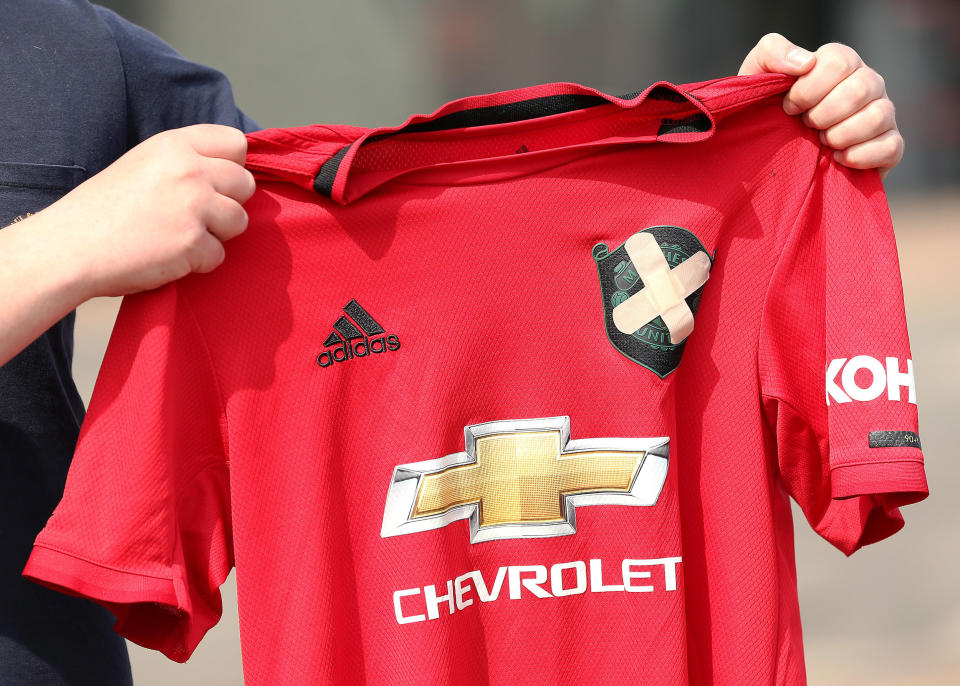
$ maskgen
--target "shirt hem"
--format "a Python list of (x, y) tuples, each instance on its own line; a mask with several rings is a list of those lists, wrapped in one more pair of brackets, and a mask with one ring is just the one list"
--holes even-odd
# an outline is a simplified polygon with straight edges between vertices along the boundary
[(914, 460), (889, 461), (839, 465), (831, 469), (831, 489), (833, 498), (840, 499), (866, 495), (891, 494), (916, 494), (916, 500), (920, 500), (928, 494), (928, 488), (922, 461)]
[(190, 623), (190, 612), (178, 592), (178, 580), (111, 568), (41, 544), (35, 544), (22, 574), (26, 578), (55, 591), (91, 600), (103, 606), (116, 616), (115, 632), (144, 647), (160, 651), (170, 659), (179, 662), (185, 662), (193, 650), (184, 639), (183, 625)]

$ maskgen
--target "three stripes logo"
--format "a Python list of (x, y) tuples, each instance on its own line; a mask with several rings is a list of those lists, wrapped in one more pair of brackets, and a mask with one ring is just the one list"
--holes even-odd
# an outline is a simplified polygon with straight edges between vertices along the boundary
[(323, 343), (327, 350), (320, 353), (317, 359), (319, 366), (326, 368), (338, 363), (375, 354), (399, 350), (400, 342), (396, 335), (386, 335), (383, 327), (354, 299), (343, 308), (344, 314), (333, 325), (334, 330)]

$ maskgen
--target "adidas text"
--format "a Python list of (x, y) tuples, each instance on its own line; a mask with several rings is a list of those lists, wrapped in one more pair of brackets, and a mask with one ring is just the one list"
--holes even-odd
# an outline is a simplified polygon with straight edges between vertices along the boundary
[(398, 350), (400, 346), (400, 342), (396, 334), (372, 339), (365, 338), (349, 342), (342, 342), (323, 352), (318, 356), (317, 361), (320, 366), (326, 368), (337, 362), (343, 362), (355, 358), (365, 357), (369, 355)]

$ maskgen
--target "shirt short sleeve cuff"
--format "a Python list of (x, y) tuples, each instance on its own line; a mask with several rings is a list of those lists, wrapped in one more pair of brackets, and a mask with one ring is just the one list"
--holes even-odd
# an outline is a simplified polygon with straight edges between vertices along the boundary
[(54, 590), (95, 601), (113, 613), (118, 618), (114, 628), (117, 633), (142, 646), (160, 651), (172, 660), (182, 662), (187, 660), (197, 641), (189, 639), (190, 615), (178, 593), (178, 584), (176, 580), (117, 569), (78, 557), (67, 552), (40, 544), (35, 544), (23, 572), (23, 576)]
[(923, 463), (915, 460), (860, 463), (836, 466), (831, 471), (832, 498), (842, 499), (865, 495), (900, 494), (898, 505), (904, 505), (921, 500), (928, 494), (928, 488)]

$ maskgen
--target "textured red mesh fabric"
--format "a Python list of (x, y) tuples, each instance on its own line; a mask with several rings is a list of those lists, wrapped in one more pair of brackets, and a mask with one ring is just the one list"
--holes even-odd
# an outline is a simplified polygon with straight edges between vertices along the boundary
[[(926, 495), (895, 242), (878, 176), (839, 168), (811, 131), (779, 107), (790, 79), (761, 75), (680, 86), (659, 83), (634, 97), (614, 98), (574, 84), (556, 84), (460, 100), (394, 128), (308, 127), (251, 134), (248, 165), (259, 178), (248, 231), (230, 243), (221, 269), (124, 300), (61, 503), (39, 538), (24, 574), (42, 583), (101, 602), (118, 615), (118, 632), (183, 661), (220, 614), (219, 585), (236, 564), (245, 681), (249, 684), (536, 684), (551, 683), (744, 684), (804, 682), (789, 497), (797, 499), (815, 530), (848, 554), (901, 528), (899, 507)], [(646, 302), (657, 315), (637, 330), (619, 330), (614, 309)], [(698, 259), (707, 261), (710, 277), (701, 288), (679, 278)], [(656, 238), (652, 253), (626, 247), (635, 234)], [(693, 315), (694, 330), (682, 344), (670, 337)]]

